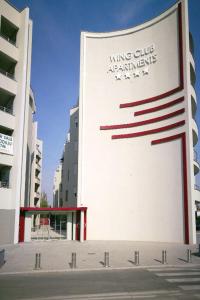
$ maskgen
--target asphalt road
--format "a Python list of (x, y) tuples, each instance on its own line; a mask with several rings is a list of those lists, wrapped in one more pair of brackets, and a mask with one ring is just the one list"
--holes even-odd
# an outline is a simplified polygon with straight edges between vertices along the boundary
[(59, 273), (40, 273), (25, 275), (0, 275), (0, 300), (27, 299), (36, 300), (84, 300), (88, 299), (92, 300), (115, 299), (146, 299), (150, 298), (163, 300), (168, 299), (184, 299), (195, 300), (200, 299), (200, 267), (187, 267), (181, 268), (177, 268), (139, 269), (135, 270), (131, 269), (125, 270), (109, 270), (109, 269), (98, 271), (75, 271)]

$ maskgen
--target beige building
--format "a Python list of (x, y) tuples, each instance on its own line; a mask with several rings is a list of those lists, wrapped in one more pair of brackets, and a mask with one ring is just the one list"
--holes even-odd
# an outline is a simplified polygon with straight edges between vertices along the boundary
[(34, 95), (30, 85), (31, 58), (32, 42), (32, 21), (30, 20), (28, 7), (20, 11), (4, 0), (0, 0), (0, 200), (0, 243), (17, 243), (19, 236), (19, 225), (20, 207), (24, 207), (32, 205), (39, 205), (41, 178), (38, 179), (41, 169), (41, 165), (39, 162), (42, 156), (42, 142), (37, 140), (37, 125), (33, 121), (33, 115), (36, 109)]

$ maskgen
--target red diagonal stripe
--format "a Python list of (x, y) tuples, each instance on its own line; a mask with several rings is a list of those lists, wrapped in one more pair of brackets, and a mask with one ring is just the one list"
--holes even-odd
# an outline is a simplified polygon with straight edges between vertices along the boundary
[(182, 90), (182, 87), (178, 87), (174, 89), (165, 93), (158, 95), (157, 96), (146, 99), (133, 102), (125, 103), (124, 104), (120, 104), (120, 108), (123, 108), (132, 107), (140, 105), (145, 104), (156, 101), (169, 96), (173, 94)]
[(183, 126), (185, 123), (185, 121), (183, 120), (176, 123), (162, 127), (145, 131), (133, 133), (125, 134), (116, 135), (112, 135), (112, 139), (116, 139), (131, 138), (142, 136), (158, 133), (164, 131), (170, 130), (180, 126)]
[(181, 97), (177, 99), (169, 102), (162, 105), (161, 105), (147, 109), (139, 111), (137, 111), (133, 114), (136, 116), (137, 116), (149, 113), (155, 112), (163, 109), (168, 108), (175, 105), (180, 103), (184, 101), (184, 97)]
[(158, 117), (142, 121), (131, 123), (126, 124), (112, 125), (100, 126), (100, 130), (106, 130), (119, 129), (135, 127), (140, 126), (157, 122), (174, 117), (181, 114), (185, 112), (185, 109), (181, 109), (174, 112)]

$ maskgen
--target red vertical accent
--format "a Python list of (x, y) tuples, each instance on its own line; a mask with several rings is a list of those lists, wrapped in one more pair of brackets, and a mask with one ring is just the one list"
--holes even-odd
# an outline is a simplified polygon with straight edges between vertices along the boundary
[(185, 133), (183, 133), (182, 138), (182, 149), (183, 167), (183, 180), (184, 198), (184, 210), (185, 228), (185, 243), (188, 244), (189, 244), (189, 228), (188, 211), (188, 191), (187, 174), (187, 158), (186, 141), (186, 137)]
[(19, 242), (24, 242), (24, 238), (25, 224), (25, 212), (20, 211), (19, 227)]
[(183, 38), (182, 27), (182, 6), (180, 2), (178, 5), (178, 26), (179, 34), (178, 38), (179, 48), (179, 83), (178, 87), (175, 88), (162, 94), (149, 98), (132, 102), (124, 103), (120, 104), (120, 108), (123, 108), (132, 107), (148, 103), (159, 100), (163, 98), (167, 97), (180, 91), (184, 88), (184, 82), (183, 55), (183, 41), (182, 36)]
[(180, 73), (179, 71), (180, 75), (180, 89), (183, 89), (184, 87), (184, 77), (183, 73), (184, 75), (183, 68), (183, 46), (182, 29), (182, 6), (180, 2), (178, 5), (178, 16), (179, 32), (179, 67)]
[(76, 240), (80, 241), (80, 213), (82, 212), (78, 211), (76, 213)]
[(88, 211), (84, 210), (84, 240), (86, 240), (87, 236), (87, 212)]
[(186, 136), (185, 132), (183, 133), (172, 136), (167, 137), (152, 141), (151, 144), (154, 145), (171, 141), (176, 139), (181, 138), (182, 147), (182, 151), (183, 171), (183, 189), (184, 207), (184, 219), (185, 239), (185, 244), (189, 244), (189, 225), (188, 206), (188, 189), (187, 170), (187, 159), (186, 140)]

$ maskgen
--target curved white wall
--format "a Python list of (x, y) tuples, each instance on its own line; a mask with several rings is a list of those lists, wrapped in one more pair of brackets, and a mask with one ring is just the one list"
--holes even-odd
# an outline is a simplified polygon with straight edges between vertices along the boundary
[[(190, 195), (186, 191), (186, 187), (189, 183), (189, 177), (187, 173), (187, 163), (186, 146), (188, 142), (187, 135), (187, 124), (189, 117), (186, 103), (191, 100), (186, 97), (186, 89), (184, 89), (185, 61), (186, 51), (184, 47), (185, 34), (189, 35), (187, 27), (184, 22), (184, 2), (182, 6), (177, 4), (157, 18), (138, 27), (122, 31), (109, 33), (82, 33), (81, 48), (81, 59), (79, 131), (78, 206), (88, 206), (87, 239), (100, 239), (178, 242), (195, 242), (190, 233), (194, 230), (191, 224), (190, 209), (188, 210)], [(171, 140), (152, 145), (152, 141), (170, 137), (177, 136)], [(115, 125), (129, 124), (129, 128), (120, 128), (116, 129)], [(132, 103), (130, 107), (124, 107), (124, 103)], [(137, 102), (145, 99), (149, 99), (144, 102)], [(145, 111), (152, 108), (154, 111)], [(131, 137), (129, 134), (136, 134)]]

